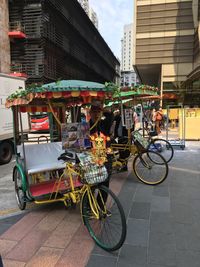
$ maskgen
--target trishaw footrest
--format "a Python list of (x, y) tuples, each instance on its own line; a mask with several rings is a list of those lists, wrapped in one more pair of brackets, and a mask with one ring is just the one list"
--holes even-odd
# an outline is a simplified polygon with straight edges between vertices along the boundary
[[(41, 196), (44, 195), (53, 193), (60, 192), (67, 190), (71, 188), (68, 184), (67, 186), (64, 180), (62, 180), (59, 185), (58, 181), (54, 180), (50, 180), (52, 181), (48, 181), (32, 185), (30, 185), (30, 191), (32, 196), (35, 197)], [(74, 187), (79, 187), (83, 185), (77, 180), (75, 181), (74, 182)]]

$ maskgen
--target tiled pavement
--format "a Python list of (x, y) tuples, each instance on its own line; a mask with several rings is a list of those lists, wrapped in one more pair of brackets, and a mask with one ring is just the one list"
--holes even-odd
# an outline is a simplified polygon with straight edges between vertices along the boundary
[(190, 142), (184, 151), (181, 150), (175, 151), (175, 156), (173, 161), (170, 165), (170, 171), (167, 179), (163, 184), (153, 187), (139, 183), (130, 172), (126, 180), (122, 174), (113, 177), (112, 184), (112, 188), (116, 193), (120, 191), (119, 197), (126, 214), (128, 231), (125, 243), (119, 251), (112, 253), (108, 253), (95, 246), (82, 225), (78, 210), (65, 210), (62, 205), (46, 206), (30, 212), (6, 231), (0, 237), (0, 251), (3, 258), (3, 262), (5, 267), (19, 266), (56, 267), (64, 266), (69, 267), (80, 267), (84, 266), (91, 267), (113, 267), (165, 267), (169, 266), (174, 267), (200, 267), (200, 167), (200, 146), (199, 142)]

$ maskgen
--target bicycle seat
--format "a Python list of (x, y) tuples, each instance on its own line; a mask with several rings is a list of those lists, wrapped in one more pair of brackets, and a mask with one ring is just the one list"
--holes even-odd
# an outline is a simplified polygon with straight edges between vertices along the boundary
[(58, 160), (62, 160), (66, 162), (69, 161), (76, 161), (76, 158), (74, 153), (72, 152), (67, 151), (63, 153), (58, 157)]

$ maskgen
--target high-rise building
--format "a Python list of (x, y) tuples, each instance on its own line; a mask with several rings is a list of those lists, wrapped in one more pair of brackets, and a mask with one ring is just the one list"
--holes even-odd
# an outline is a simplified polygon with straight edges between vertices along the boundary
[(123, 71), (129, 71), (133, 69), (132, 63), (133, 53), (133, 24), (127, 24), (129, 25), (124, 25), (124, 28), (123, 37), (121, 41), (122, 48), (122, 52), (121, 69)]
[(135, 54), (133, 57), (133, 62), (142, 81), (144, 83), (151, 85), (159, 86), (163, 92), (175, 91), (183, 96), (187, 92), (191, 93), (191, 89), (194, 89), (195, 85), (200, 89), (200, 55), (199, 51), (200, 46), (199, 23), (199, 0), (153, 0), (149, 1), (145, 0), (135, 0), (135, 29), (136, 33), (135, 38), (136, 45)]
[(132, 62), (133, 58), (134, 40), (134, 30), (132, 22), (131, 24), (125, 25), (124, 26), (123, 37), (121, 40), (121, 85), (124, 86), (130, 86), (137, 83), (137, 77), (135, 71), (134, 71)]
[(96, 12), (90, 7), (89, 0), (78, 0), (78, 1), (86, 13), (97, 29), (98, 29), (98, 18)]
[(78, 1), (88, 16), (90, 15), (89, 12), (90, 14), (89, 0), (78, 0)]
[(97, 29), (98, 29), (98, 18), (96, 12), (91, 8), (90, 7), (89, 17)]

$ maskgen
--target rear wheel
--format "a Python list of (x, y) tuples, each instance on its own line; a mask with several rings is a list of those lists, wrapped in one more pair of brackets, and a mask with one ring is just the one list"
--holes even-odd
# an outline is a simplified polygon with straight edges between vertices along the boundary
[(174, 153), (174, 150), (171, 144), (167, 140), (158, 138), (160, 139), (152, 139), (148, 147), (148, 150), (157, 152), (162, 155), (165, 159), (167, 163), (170, 162), (173, 157)]
[(91, 207), (90, 207), (88, 195), (87, 190), (84, 195), (82, 201), (82, 213), (83, 221), (89, 233), (97, 245), (103, 249), (109, 251), (114, 251), (120, 248), (123, 244), (125, 240), (126, 236), (126, 221), (123, 209), (118, 199), (113, 192), (106, 187), (101, 185), (92, 189), (92, 193), (94, 197), (93, 203), (97, 203), (97, 212), (99, 215), (98, 219), (93, 212)]
[(144, 151), (146, 152), (139, 153), (135, 158), (133, 162), (133, 170), (138, 179), (142, 182), (149, 185), (156, 185), (161, 183), (167, 178), (168, 172), (168, 165), (163, 157), (158, 153), (151, 151)]
[(18, 168), (15, 167), (14, 171), (13, 172), (13, 177), (15, 185), (15, 193), (17, 202), (19, 209), (24, 210), (26, 206), (25, 197), (25, 192), (23, 191), (22, 184), (22, 176)]

